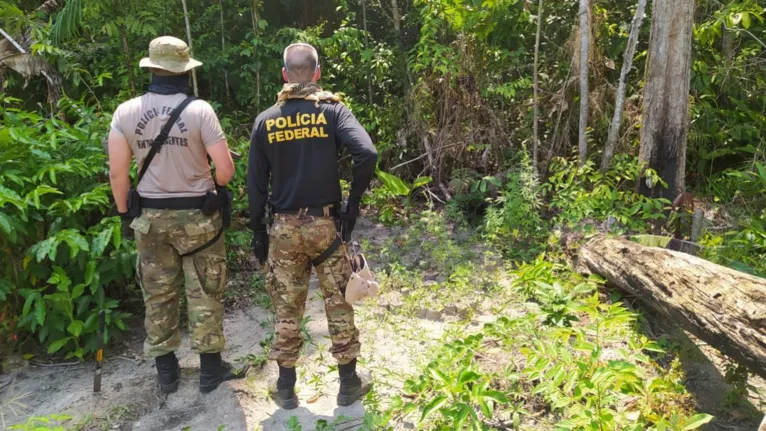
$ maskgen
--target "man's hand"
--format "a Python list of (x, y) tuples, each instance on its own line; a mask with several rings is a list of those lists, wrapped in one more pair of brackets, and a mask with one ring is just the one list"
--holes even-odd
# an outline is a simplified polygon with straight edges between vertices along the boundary
[(341, 231), (341, 237), (344, 242), (351, 242), (351, 235), (354, 229), (356, 221), (360, 214), (360, 198), (349, 197), (349, 199), (343, 204), (339, 215)]
[(261, 265), (265, 265), (268, 257), (269, 241), (269, 237), (267, 232), (264, 230), (254, 232), (254, 236), (252, 242), (252, 246), (253, 252), (255, 256), (258, 260)]
[(135, 232), (130, 226), (132, 222), (133, 218), (129, 218), (125, 216), (125, 212), (119, 212), (118, 210), (118, 214), (121, 218), (121, 234), (124, 239), (133, 240), (135, 239)]

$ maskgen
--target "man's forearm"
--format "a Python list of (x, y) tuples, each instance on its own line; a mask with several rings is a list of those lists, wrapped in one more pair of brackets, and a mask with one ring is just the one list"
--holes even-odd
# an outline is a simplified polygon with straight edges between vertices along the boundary
[(224, 186), (228, 185), (231, 181), (233, 177), (234, 172), (223, 172), (216, 170), (215, 175), (216, 184), (220, 186)]
[(110, 181), (115, 202), (117, 209), (121, 214), (128, 210), (128, 195), (130, 187), (130, 176), (126, 174), (124, 175), (110, 175)]
[(254, 232), (262, 231), (266, 230), (266, 225), (264, 220), (266, 200), (266, 195), (257, 191), (251, 193), (250, 198), (250, 208), (249, 208), (251, 220), (251, 227)]
[(375, 168), (377, 159), (377, 155), (375, 152), (366, 153), (357, 163), (356, 160), (352, 169), (353, 177), (350, 192), (350, 197), (358, 199), (362, 196), (369, 185), (375, 173)]

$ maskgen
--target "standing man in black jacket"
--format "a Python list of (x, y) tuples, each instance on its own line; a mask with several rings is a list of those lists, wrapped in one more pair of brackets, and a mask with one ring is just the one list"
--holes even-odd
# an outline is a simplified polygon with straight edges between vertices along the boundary
[[(317, 51), (308, 44), (292, 44), (285, 49), (283, 77), (287, 83), (279, 94), (277, 104), (259, 115), (255, 122), (249, 154), (248, 185), (251, 222), (254, 233), (253, 248), (256, 257), (267, 266), (267, 287), (276, 312), (275, 340), (269, 357), (279, 364), (279, 377), (270, 388), (271, 397), (281, 408), (292, 409), (299, 405), (295, 392), (296, 374), (295, 367), (302, 345), (300, 326), (304, 313), (312, 265), (316, 271), (323, 294), (332, 344), (331, 352), (339, 363), (340, 385), (337, 403), (342, 406), (351, 405), (367, 393), (372, 385), (368, 374), (355, 371), (360, 349), (359, 334), (354, 322), (353, 308), (344, 300), (343, 292), (353, 269), (339, 242), (348, 240), (359, 213), (360, 201), (374, 174), (378, 154), (368, 134), (337, 96), (322, 90), (317, 83), (321, 76)], [(353, 160), (353, 178), (347, 202), (341, 209), (341, 193), (338, 160), (343, 149), (349, 150)], [(267, 198), (274, 215), (274, 223), (269, 236), (264, 218)], [(335, 227), (338, 219), (340, 231)]]

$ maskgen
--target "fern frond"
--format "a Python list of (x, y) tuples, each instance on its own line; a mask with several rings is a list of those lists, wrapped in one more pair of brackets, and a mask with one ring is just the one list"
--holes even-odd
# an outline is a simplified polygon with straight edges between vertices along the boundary
[(51, 33), (52, 41), (57, 46), (62, 40), (79, 34), (79, 28), (82, 21), (83, 9), (82, 4), (82, 0), (69, 0), (61, 11), (57, 14), (53, 24)]

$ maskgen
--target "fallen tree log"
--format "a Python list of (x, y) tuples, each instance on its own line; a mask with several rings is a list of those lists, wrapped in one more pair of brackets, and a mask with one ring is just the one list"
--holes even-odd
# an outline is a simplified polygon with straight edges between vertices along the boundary
[(766, 378), (766, 279), (739, 272), (690, 255), (654, 247), (646, 247), (624, 239), (600, 236), (591, 240), (582, 247), (579, 254), (580, 262), (592, 272), (600, 275), (619, 288), (638, 297), (641, 301), (728, 356), (749, 368), (753, 372)]

